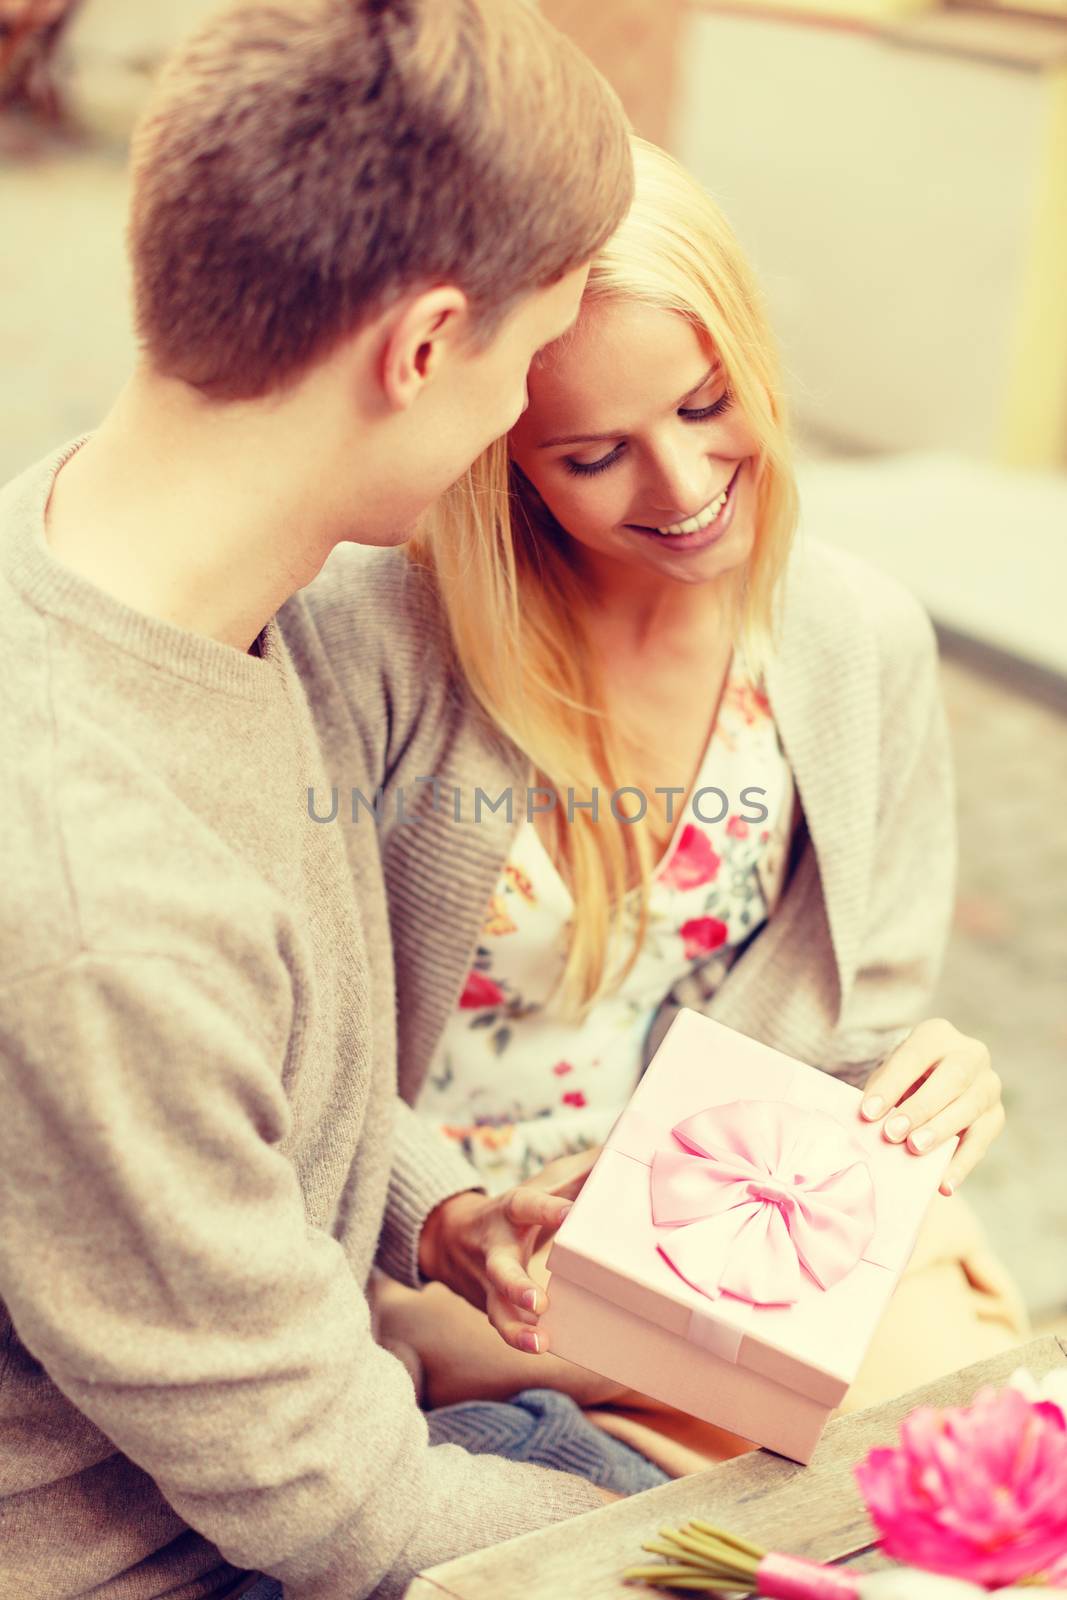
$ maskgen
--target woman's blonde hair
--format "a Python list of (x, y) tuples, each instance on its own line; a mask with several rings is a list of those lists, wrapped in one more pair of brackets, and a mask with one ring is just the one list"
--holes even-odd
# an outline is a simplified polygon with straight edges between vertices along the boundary
[[(494, 725), (529, 760), (532, 780), (561, 798), (553, 814), (557, 858), (568, 878), (575, 910), (562, 982), (572, 1015), (583, 1016), (599, 996), (620, 982), (639, 951), (645, 933), (651, 862), (647, 832), (617, 818), (603, 798), (626, 784), (619, 738), (611, 724), (583, 615), (588, 599), (573, 564), (573, 544), (508, 458), (506, 441), (497, 441), (432, 512), (410, 547), (412, 558), (431, 571), (442, 600), (459, 666), (471, 691)], [(777, 355), (757, 285), (724, 216), (696, 180), (664, 151), (635, 138), (636, 193), (630, 212), (593, 262), (583, 305), (631, 300), (675, 312), (689, 321), (721, 362), (733, 399), (757, 440), (756, 499), (757, 535), (751, 557), (727, 588), (725, 616), (752, 669), (761, 671), (775, 645), (775, 594), (796, 527), (796, 495), (781, 396)], [(636, 874), (639, 909), (627, 959), (616, 963), (612, 956), (624, 931), (624, 901)], [(599, 810), (583, 809), (599, 793)]]

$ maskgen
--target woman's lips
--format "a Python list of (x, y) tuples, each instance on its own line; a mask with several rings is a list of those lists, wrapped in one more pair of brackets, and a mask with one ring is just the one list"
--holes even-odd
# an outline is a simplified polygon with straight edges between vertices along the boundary
[(668, 534), (659, 532), (657, 528), (636, 524), (625, 524), (626, 528), (654, 540), (667, 549), (683, 553), (705, 548), (723, 536), (732, 522), (736, 486), (743, 462), (736, 467), (727, 487), (725, 502), (715, 517), (704, 526), (690, 533)]

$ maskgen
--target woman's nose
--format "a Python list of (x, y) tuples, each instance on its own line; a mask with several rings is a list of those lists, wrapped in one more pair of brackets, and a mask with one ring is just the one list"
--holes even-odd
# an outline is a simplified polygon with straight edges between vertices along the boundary
[(701, 510), (711, 496), (712, 490), (708, 458), (705, 452), (698, 449), (692, 440), (668, 449), (661, 449), (656, 456), (656, 484), (651, 488), (654, 504), (673, 520), (680, 520)]

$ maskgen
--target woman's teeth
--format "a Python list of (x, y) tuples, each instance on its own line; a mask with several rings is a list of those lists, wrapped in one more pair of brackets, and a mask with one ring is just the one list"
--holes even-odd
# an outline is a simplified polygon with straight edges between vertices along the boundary
[(677, 523), (654, 529), (661, 535), (671, 536), (691, 534), (703, 530), (713, 522), (725, 506), (729, 493), (729, 485), (711, 502), (702, 510), (693, 516)]

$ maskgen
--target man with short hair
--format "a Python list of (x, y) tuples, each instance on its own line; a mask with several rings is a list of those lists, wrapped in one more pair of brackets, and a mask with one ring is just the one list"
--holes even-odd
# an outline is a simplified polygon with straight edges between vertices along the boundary
[(364, 1287), (374, 1260), (413, 1285), (431, 1271), (495, 1306), (496, 1324), (515, 1342), (536, 1318), (524, 1266), (533, 1232), (558, 1224), (563, 1202), (528, 1190), (471, 1199), (471, 1171), (396, 1099), (393, 989), (387, 911), (373, 833), (309, 825), (306, 791), (327, 778), (305, 687), (323, 667), (286, 640), (272, 618), (339, 542), (399, 543), (420, 513), (522, 409), (529, 359), (574, 319), (588, 262), (628, 205), (632, 176), (622, 113), (595, 71), (522, 0), (276, 0), (235, 5), (177, 54), (135, 139), (130, 244), (142, 361), (97, 433), (26, 472), (0, 495), (0, 632), (5, 676), (0, 1008), (0, 1591), (14, 1600), (191, 1600), (241, 1593), (257, 1571), (279, 1576), (293, 1600), (397, 1594), (421, 1566), (598, 1505), (598, 1491), (565, 1474), (429, 1445), (405, 1369), (373, 1342)]

